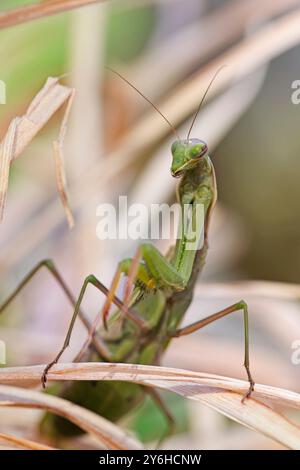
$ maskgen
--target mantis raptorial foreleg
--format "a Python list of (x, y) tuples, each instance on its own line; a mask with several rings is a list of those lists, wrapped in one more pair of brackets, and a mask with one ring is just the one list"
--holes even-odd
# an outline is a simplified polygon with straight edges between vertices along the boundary
[[(127, 282), (125, 288), (123, 303), (128, 306), (133, 285), (138, 281), (144, 285), (149, 289), (154, 289), (159, 286), (171, 287), (176, 290), (183, 290), (186, 283), (184, 279), (171, 263), (165, 258), (155, 246), (149, 243), (145, 243), (139, 247), (134, 258), (126, 260), (120, 262), (113, 279), (109, 293), (102, 311), (102, 315), (105, 323), (114, 296), (120, 281), (121, 275), (124, 274), (128, 276)], [(142, 260), (146, 264), (141, 264)]]
[(190, 334), (219, 319), (231, 313), (239, 311), (243, 311), (244, 317), (244, 341), (245, 345), (244, 356), (244, 366), (246, 370), (249, 383), (250, 384), (249, 389), (244, 396), (242, 401), (249, 397), (254, 389), (255, 384), (250, 371), (249, 350), (249, 331), (248, 312), (248, 308), (247, 304), (243, 299), (241, 301), (230, 306), (220, 311), (205, 318), (185, 327), (176, 330), (169, 335), (172, 337), (179, 337)]
[[(120, 262), (114, 276), (104, 305), (102, 310), (101, 315), (103, 319), (105, 328), (107, 329), (107, 317), (116, 292), (121, 279), (122, 274), (129, 275), (132, 265), (135, 265), (135, 259), (125, 259)], [(137, 269), (137, 278), (145, 285), (150, 287), (151, 278), (145, 266), (139, 263), (138, 262)], [(129, 303), (127, 302), (127, 307)]]

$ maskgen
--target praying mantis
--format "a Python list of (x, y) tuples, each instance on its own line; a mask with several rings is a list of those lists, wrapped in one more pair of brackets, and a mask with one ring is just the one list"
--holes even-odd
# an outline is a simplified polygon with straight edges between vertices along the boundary
[[(194, 287), (200, 273), (204, 267), (208, 246), (208, 232), (212, 215), (217, 199), (217, 188), (214, 168), (208, 153), (208, 146), (204, 141), (190, 137), (195, 122), (207, 93), (217, 74), (212, 79), (196, 111), (186, 138), (181, 140), (176, 129), (154, 104), (126, 79), (117, 72), (111, 70), (138, 92), (160, 114), (170, 127), (176, 138), (171, 148), (172, 159), (171, 168), (172, 176), (180, 179), (177, 191), (177, 199), (182, 209), (187, 205), (189, 209), (189, 227), (181, 225), (179, 229), (180, 234), (175, 245), (165, 256), (151, 243), (144, 243), (139, 246), (133, 258), (120, 261), (109, 290), (93, 275), (86, 277), (76, 300), (52, 260), (43, 260), (27, 275), (11, 295), (0, 307), (0, 314), (41, 268), (45, 268), (53, 275), (74, 307), (74, 311), (63, 346), (53, 361), (47, 365), (42, 377), (42, 383), (45, 388), (48, 373), (52, 366), (57, 363), (70, 342), (72, 331), (78, 315), (90, 332), (85, 343), (75, 360), (134, 363), (159, 365), (161, 357), (172, 339), (190, 334), (232, 313), (239, 311), (243, 313), (245, 343), (244, 364), (249, 384), (249, 388), (242, 401), (249, 397), (254, 389), (254, 381), (250, 372), (249, 357), (249, 337), (248, 308), (246, 302), (242, 300), (185, 327), (179, 326), (192, 300)], [(136, 407), (143, 401), (146, 391), (150, 394), (165, 415), (171, 427), (174, 423), (172, 415), (156, 390), (132, 383), (99, 381), (77, 381), (54, 387), (53, 393), (93, 411), (113, 422), (117, 421)], [(89, 284), (105, 294), (106, 300), (100, 313), (91, 326), (81, 308), (82, 301)], [(42, 431), (53, 436), (71, 436), (81, 432), (75, 425), (57, 416), (46, 414), (41, 424)], [(200, 204), (204, 209), (204, 235), (202, 245), (187, 249), (190, 226), (194, 227), (197, 209)], [(122, 275), (126, 278), (123, 300), (115, 296)], [(117, 310), (109, 316), (111, 305), (117, 305)]]

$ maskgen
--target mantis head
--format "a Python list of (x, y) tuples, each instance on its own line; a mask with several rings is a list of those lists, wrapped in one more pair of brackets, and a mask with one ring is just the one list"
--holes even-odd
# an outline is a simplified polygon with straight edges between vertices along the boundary
[(173, 144), (171, 149), (173, 158), (171, 169), (172, 176), (177, 177), (181, 176), (185, 171), (193, 168), (199, 164), (207, 153), (207, 144), (203, 141), (194, 138), (190, 138), (190, 135), (202, 105), (209, 90), (217, 75), (224, 66), (222, 66), (217, 71), (210, 82), (200, 102), (189, 129), (186, 140), (181, 140), (177, 130), (161, 111), (139, 90), (123, 76), (109, 67), (106, 67), (124, 81), (149, 103), (161, 116), (169, 126), (176, 137), (176, 140)]
[(208, 149), (206, 143), (198, 139), (194, 139), (180, 140), (176, 140), (173, 144), (171, 149), (173, 158), (172, 162), (171, 169), (172, 176), (177, 177), (181, 176), (184, 171), (189, 170), (193, 168), (198, 165), (201, 160), (206, 154)]

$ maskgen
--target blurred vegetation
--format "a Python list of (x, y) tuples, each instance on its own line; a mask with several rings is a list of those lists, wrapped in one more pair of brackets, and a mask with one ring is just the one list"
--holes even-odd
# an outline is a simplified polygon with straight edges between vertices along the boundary
[(299, 180), (300, 170), (300, 150), (299, 129), (300, 107), (291, 103), (291, 82), (299, 78), (299, 46), (275, 60), (269, 70), (266, 81), (255, 102), (220, 145), (214, 155), (219, 179), (220, 199), (235, 210), (242, 220), (250, 239), (250, 243), (240, 265), (245, 277), (296, 282), (300, 282), (300, 225), (299, 212), (300, 190)]
[[(1, 79), (7, 82), (7, 98), (11, 108), (22, 103), (26, 103), (29, 97), (33, 95), (48, 76), (59, 76), (69, 71), (70, 64), (68, 60), (72, 46), (70, 42), (71, 12), (17, 27), (17, 33), (15, 28), (10, 29), (0, 32), (1, 43), (0, 62)], [(151, 34), (155, 19), (155, 9), (150, 7), (121, 11), (114, 5), (110, 10), (107, 21), (105, 42), (106, 54), (110, 61), (121, 60), (126, 61), (132, 59), (142, 52)], [(7, 110), (0, 108), (0, 118)], [(16, 1), (14, 6), (25, 3)], [(12, 5), (7, 1), (7, 7)]]
[[(299, 131), (300, 106), (293, 105), (291, 101), (291, 82), (299, 78), (300, 48), (297, 47), (278, 58), (269, 67), (267, 78), (255, 102), (218, 146), (212, 157), (216, 165), (220, 202), (240, 219), (247, 234), (242, 255), (230, 269), (231, 271), (222, 272), (220, 268), (219, 277), (240, 279), (244, 278), (300, 282), (300, 221), (298, 214), (300, 201), (300, 140)], [(72, 12), (51, 17), (9, 29), (0, 32), (0, 78), (7, 83), (7, 106), (0, 107), (0, 129), (3, 134), (11, 117), (22, 112), (48, 76), (58, 76), (70, 71)], [(170, 4), (169, 14), (166, 8), (162, 12), (157, 4), (135, 9), (120, 9), (117, 4), (107, 6), (104, 62), (129, 65), (140, 59), (154, 40), (159, 41), (160, 34), (174, 32), (180, 22)], [(157, 429), (163, 435), (167, 423), (150, 399), (132, 419), (131, 424), (141, 440), (147, 442), (157, 438)], [(182, 398), (167, 394), (167, 398), (177, 423), (176, 431), (183, 432), (188, 426), (187, 411)], [(1, 0), (0, 10), (32, 3), (31, 0)], [(12, 167), (12, 182), (17, 187), (22, 176), (22, 165), (27, 163), (18, 163)], [(153, 70), (153, 79), (159, 83), (161, 74), (165, 73), (161, 65)], [(212, 9), (212, 2), (202, 2), (205, 11)], [(214, 7), (225, 2), (213, 2)], [(191, 47), (201, 47), (201, 44), (192, 44)], [(162, 23), (168, 32), (164, 33)], [(51, 126), (44, 133), (51, 132)], [(135, 164), (142, 166), (141, 161)]]

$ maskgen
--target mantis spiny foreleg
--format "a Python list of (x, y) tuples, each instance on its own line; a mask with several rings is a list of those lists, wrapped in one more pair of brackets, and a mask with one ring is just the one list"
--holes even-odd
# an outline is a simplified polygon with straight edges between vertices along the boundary
[[(117, 270), (112, 282), (111, 287), (102, 311), (102, 315), (105, 322), (112, 302), (112, 297), (115, 293), (119, 283), (121, 275), (124, 274), (128, 276), (123, 301), (125, 305), (128, 305), (132, 288), (136, 281), (139, 281), (149, 289), (154, 289), (159, 286), (171, 287), (175, 290), (183, 290), (186, 284), (186, 282), (176, 270), (174, 266), (165, 258), (155, 246), (149, 243), (145, 243), (139, 247), (134, 258), (120, 262)], [(145, 264), (140, 263), (143, 260)]]

